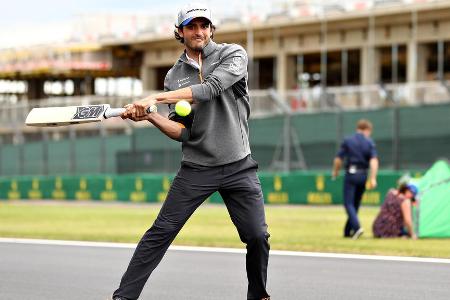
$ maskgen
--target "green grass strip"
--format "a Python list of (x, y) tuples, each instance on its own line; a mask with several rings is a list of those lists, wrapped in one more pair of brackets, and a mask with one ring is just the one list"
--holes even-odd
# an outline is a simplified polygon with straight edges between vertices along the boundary
[[(159, 210), (160, 205), (105, 204), (81, 203), (16, 201), (16, 202), (0, 202), (0, 237), (34, 238), (47, 239), (122, 242), (136, 243), (144, 232), (151, 226)], [(360, 211), (360, 219), (366, 231), (362, 238), (356, 241), (342, 238), (342, 230), (346, 216), (342, 206), (271, 206), (266, 206), (267, 222), (269, 226), (271, 249), (284, 250), (372, 254), (450, 258), (450, 239), (425, 239), (421, 240), (393, 239), (376, 239), (372, 237), (371, 226), (379, 208), (375, 207), (362, 207)], [(224, 206), (220, 205), (202, 205), (182, 230), (173, 244), (180, 245), (230, 247), (243, 248), (242, 244)]]

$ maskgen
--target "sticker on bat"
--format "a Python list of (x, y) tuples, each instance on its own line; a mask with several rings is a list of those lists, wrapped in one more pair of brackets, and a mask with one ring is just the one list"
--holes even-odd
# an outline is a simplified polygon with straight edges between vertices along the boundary
[(77, 107), (77, 111), (73, 118), (71, 119), (88, 119), (97, 118), (103, 113), (104, 107), (101, 105), (97, 105), (95, 106), (83, 106)]

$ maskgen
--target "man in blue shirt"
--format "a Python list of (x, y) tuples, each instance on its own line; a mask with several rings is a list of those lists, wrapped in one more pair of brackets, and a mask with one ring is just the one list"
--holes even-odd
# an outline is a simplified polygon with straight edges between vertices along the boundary
[(369, 188), (375, 188), (377, 184), (376, 178), (379, 164), (374, 143), (370, 137), (372, 132), (372, 124), (367, 120), (363, 119), (358, 121), (357, 126), (357, 133), (345, 138), (341, 145), (340, 149), (334, 160), (332, 175), (333, 179), (337, 177), (343, 161), (345, 161), (345, 166), (344, 189), (343, 193), (344, 199), (344, 204), (348, 217), (344, 230), (344, 237), (351, 237), (356, 240), (362, 235), (364, 231), (360, 224), (357, 214), (363, 194), (366, 188), (366, 181)]

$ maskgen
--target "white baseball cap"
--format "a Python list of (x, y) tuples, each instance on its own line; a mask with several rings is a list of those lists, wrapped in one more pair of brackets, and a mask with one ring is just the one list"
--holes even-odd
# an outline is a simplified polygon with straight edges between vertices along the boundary
[(184, 26), (188, 24), (195, 18), (205, 18), (209, 20), (212, 24), (212, 18), (210, 9), (204, 4), (196, 3), (192, 3), (187, 5), (179, 11), (176, 25), (177, 27)]

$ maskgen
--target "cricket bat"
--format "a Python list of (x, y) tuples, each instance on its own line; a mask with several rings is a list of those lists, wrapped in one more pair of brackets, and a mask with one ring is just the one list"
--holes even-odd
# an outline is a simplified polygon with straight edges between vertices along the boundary
[[(69, 125), (95, 122), (99, 122), (112, 117), (118, 117), (127, 110), (124, 108), (111, 108), (109, 104), (101, 104), (97, 105), (74, 106), (60, 107), (56, 107), (34, 108), (30, 111), (25, 122), (26, 126), (45, 127), (65, 126)], [(156, 105), (153, 105), (146, 110), (149, 113), (157, 111)]]

